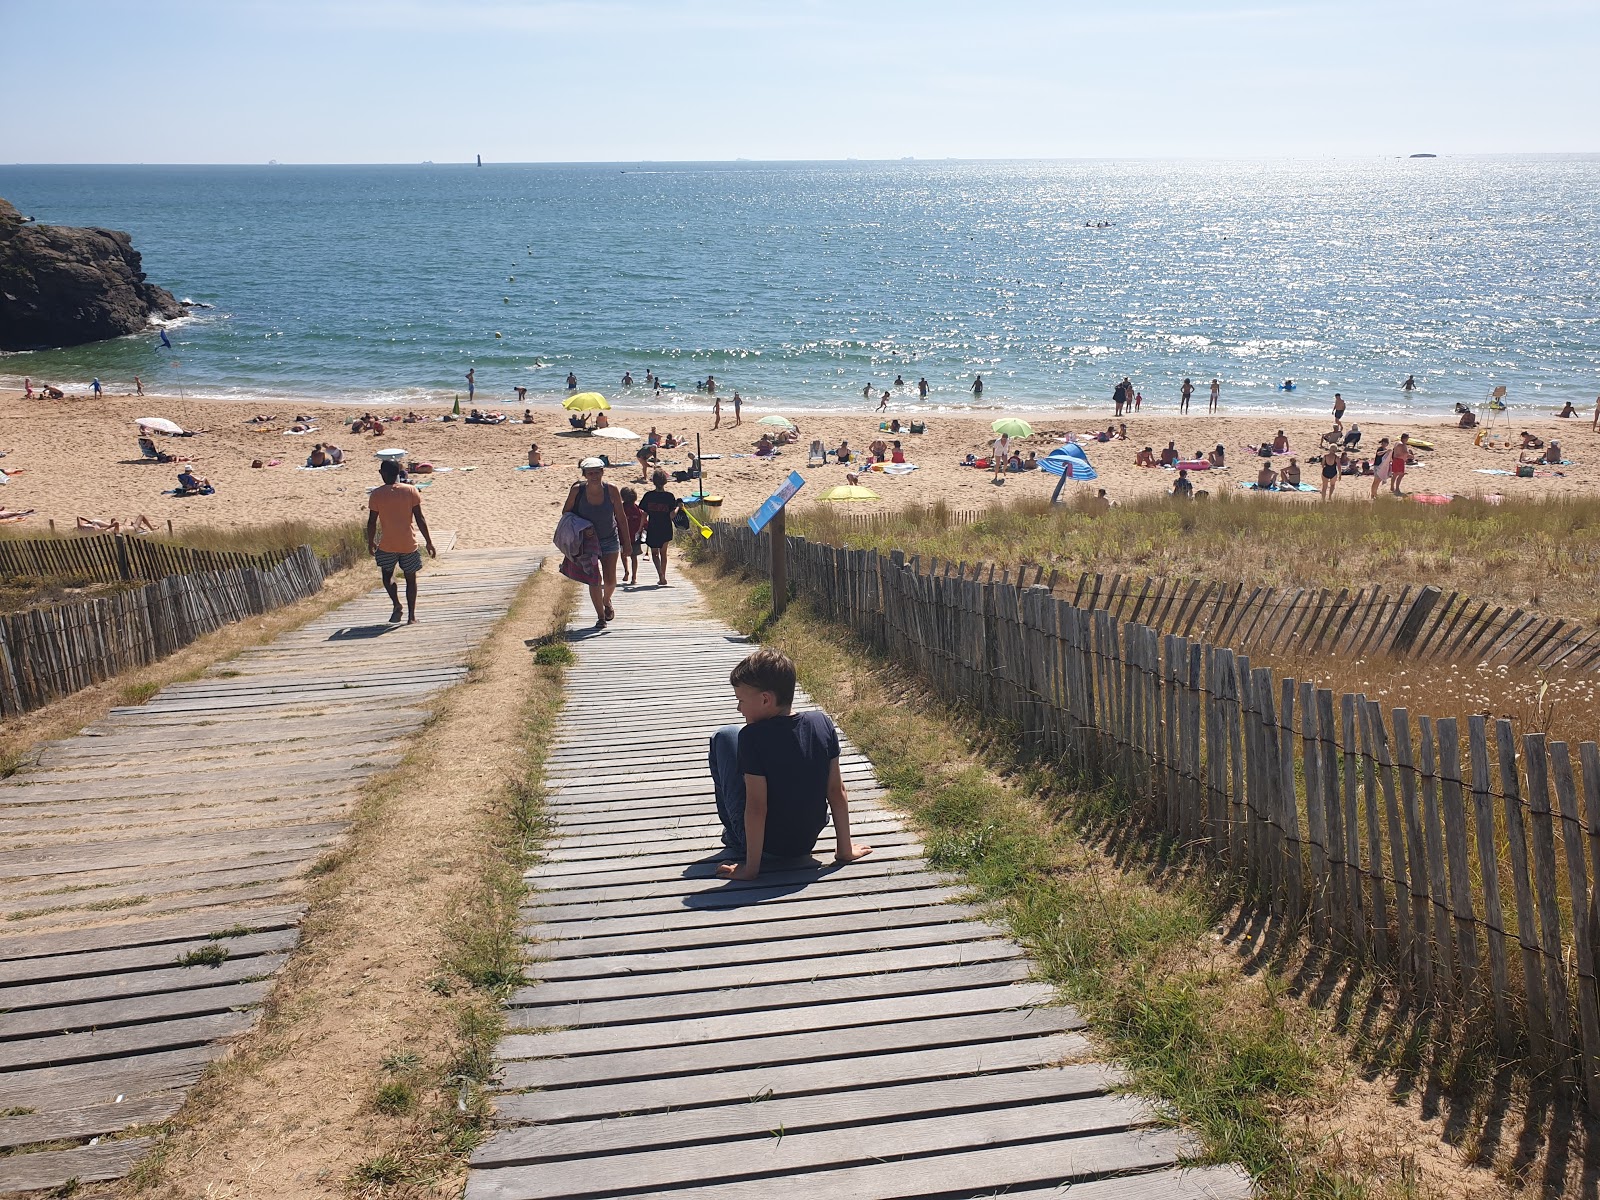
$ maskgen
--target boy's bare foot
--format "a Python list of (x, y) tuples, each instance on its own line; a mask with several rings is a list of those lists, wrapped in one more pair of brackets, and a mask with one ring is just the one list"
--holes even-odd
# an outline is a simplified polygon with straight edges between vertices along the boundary
[(845, 847), (836, 849), (834, 858), (836, 862), (846, 863), (857, 861), (866, 857), (872, 853), (872, 847), (857, 843), (853, 843)]

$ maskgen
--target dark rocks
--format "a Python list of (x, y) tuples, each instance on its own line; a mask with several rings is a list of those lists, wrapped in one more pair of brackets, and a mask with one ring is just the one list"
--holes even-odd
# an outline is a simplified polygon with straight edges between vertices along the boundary
[(46, 349), (81, 344), (125, 335), (147, 328), (151, 315), (172, 318), (183, 315), (185, 308), (167, 291), (148, 282), (127, 232), (31, 224), (9, 203), (0, 198), (0, 350)]

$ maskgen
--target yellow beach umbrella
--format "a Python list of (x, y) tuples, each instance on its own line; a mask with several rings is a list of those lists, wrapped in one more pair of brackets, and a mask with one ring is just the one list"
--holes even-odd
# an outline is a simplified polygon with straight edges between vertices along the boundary
[(584, 392), (569, 397), (563, 401), (562, 408), (571, 411), (593, 411), (609, 409), (611, 406), (604, 396), (596, 392)]
[(876, 493), (862, 485), (836, 485), (820, 493), (817, 498), (821, 500), (837, 501), (852, 500), (872, 500), (881, 498)]

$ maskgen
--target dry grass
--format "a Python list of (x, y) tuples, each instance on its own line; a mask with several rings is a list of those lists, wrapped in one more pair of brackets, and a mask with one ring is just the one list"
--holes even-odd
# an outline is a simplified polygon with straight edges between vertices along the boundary
[(1499, 506), (1463, 499), (1444, 507), (1383, 500), (1371, 505), (1282, 498), (1280, 504), (1222, 493), (1202, 503), (1181, 504), (1160, 498), (1140, 500), (1104, 512), (1033, 502), (997, 507), (972, 524), (951, 525), (947, 506), (908, 510), (863, 527), (838, 508), (815, 508), (791, 515), (789, 530), (821, 542), (904, 551), (956, 562), (989, 562), (1011, 567), (1034, 562), (1069, 577), (1083, 571), (1228, 580), (1254, 586), (1351, 588), (1383, 583), (1397, 593), (1404, 584), (1427, 584), (1590, 623), (1600, 622), (1600, 596), (1593, 584), (1600, 563), (1600, 499), (1508, 501)]
[[(1179, 505), (1154, 499), (1101, 512), (1024, 503), (997, 509), (973, 524), (953, 525), (943, 507), (909, 510), (890, 520), (860, 528), (834, 508), (791, 519), (791, 528), (816, 541), (904, 551), (942, 560), (1010, 566), (1034, 562), (1074, 580), (1079, 572), (1153, 574), (1287, 588), (1316, 587), (1358, 589), (1378, 582), (1397, 595), (1404, 586), (1431, 584), (1493, 603), (1528, 607), (1591, 624), (1600, 623), (1600, 595), (1593, 583), (1600, 561), (1600, 500), (1540, 500), (1493, 505), (1457, 502), (1446, 508), (1390, 502), (1369, 506), (1286, 500), (1282, 506), (1220, 495), (1207, 504)], [(1595, 738), (1594, 716), (1600, 677), (1485, 665), (1251, 650), (1251, 664), (1334, 691), (1364, 694), (1387, 709), (1405, 706), (1415, 716), (1512, 718), (1520, 732), (1539, 732), (1574, 743)]]
[[(234, 526), (189, 526), (169, 537), (158, 533), (153, 539), (196, 549), (250, 553), (297, 548), (303, 544), (311, 544), (319, 553), (327, 554), (340, 547), (362, 548), (364, 541), (364, 526), (359, 522), (326, 523), (301, 520), (285, 520), (254, 525)], [(54, 539), (61, 540), (76, 540), (84, 535), (75, 530), (59, 529), (52, 531), (6, 526), (0, 528), (0, 540), (30, 541)]]

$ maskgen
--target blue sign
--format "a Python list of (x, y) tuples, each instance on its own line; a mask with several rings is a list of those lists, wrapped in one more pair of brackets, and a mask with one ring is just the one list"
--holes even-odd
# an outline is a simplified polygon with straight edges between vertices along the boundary
[(798, 471), (792, 471), (783, 485), (764, 502), (749, 519), (748, 523), (752, 533), (759, 533), (778, 513), (798, 491), (804, 485), (805, 479)]

